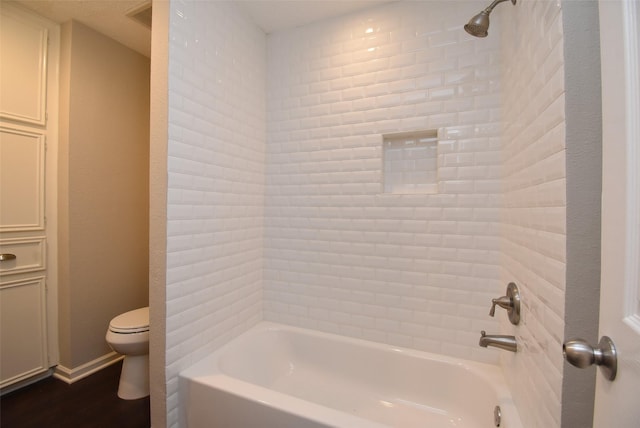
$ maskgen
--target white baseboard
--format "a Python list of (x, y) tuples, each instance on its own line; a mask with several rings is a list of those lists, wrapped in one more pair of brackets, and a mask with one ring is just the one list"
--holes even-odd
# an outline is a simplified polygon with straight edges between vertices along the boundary
[(124, 356), (114, 352), (111, 352), (89, 362), (75, 368), (70, 369), (60, 364), (56, 366), (53, 375), (56, 378), (70, 384), (82, 379), (123, 359)]
[(48, 377), (52, 376), (53, 372), (53, 368), (49, 369), (33, 376), (23, 380), (4, 387), (0, 389), (0, 396), (4, 396), (4, 395), (22, 388), (31, 384), (35, 383)]

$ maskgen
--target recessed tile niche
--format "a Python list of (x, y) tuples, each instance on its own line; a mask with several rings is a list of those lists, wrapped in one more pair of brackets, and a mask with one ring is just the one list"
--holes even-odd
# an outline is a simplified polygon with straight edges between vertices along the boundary
[(383, 135), (383, 192), (393, 194), (416, 194), (437, 193), (437, 157), (438, 135), (437, 129), (432, 129)]

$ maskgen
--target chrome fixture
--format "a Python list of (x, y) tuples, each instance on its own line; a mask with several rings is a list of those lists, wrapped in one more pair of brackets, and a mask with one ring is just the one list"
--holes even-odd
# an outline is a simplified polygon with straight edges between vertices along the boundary
[(513, 352), (517, 352), (517, 345), (515, 336), (505, 335), (487, 335), (485, 331), (481, 331), (481, 337), (478, 344), (482, 347), (494, 347)]
[(515, 283), (512, 282), (507, 285), (506, 295), (492, 300), (492, 305), (489, 314), (490, 316), (494, 317), (496, 305), (506, 310), (510, 321), (513, 325), (518, 325), (520, 318), (520, 297), (519, 290)]
[[(508, 0), (494, 0), (488, 7), (473, 17), (464, 27), (465, 31), (470, 34), (476, 37), (486, 37), (488, 34), (488, 30), (490, 22), (489, 20), (489, 16), (492, 11), (498, 4)], [(515, 5), (517, 0), (511, 0), (512, 4)]]
[(501, 414), (501, 410), (500, 406), (496, 405), (494, 409), (494, 424), (496, 427), (500, 427), (501, 423), (501, 419), (502, 415)]
[(617, 371), (617, 354), (615, 346), (611, 339), (607, 336), (603, 336), (595, 349), (584, 340), (579, 338), (567, 341), (563, 344), (563, 355), (566, 361), (572, 365), (579, 368), (585, 368), (594, 364), (600, 367), (602, 373), (608, 380), (612, 381), (615, 379)]

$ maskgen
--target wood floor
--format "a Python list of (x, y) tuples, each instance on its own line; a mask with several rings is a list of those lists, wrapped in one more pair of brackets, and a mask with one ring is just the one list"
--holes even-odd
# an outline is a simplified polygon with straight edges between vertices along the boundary
[(84, 379), (69, 385), (52, 377), (0, 397), (0, 427), (5, 428), (150, 428), (150, 404), (149, 397), (137, 400), (122, 400), (117, 397), (117, 392), (121, 363), (118, 363), (104, 369)]

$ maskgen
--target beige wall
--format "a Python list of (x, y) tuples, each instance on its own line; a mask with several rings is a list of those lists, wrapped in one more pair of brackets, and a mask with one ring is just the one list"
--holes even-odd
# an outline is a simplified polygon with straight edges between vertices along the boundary
[(152, 426), (158, 428), (167, 426), (166, 337), (166, 290), (167, 246), (167, 188), (168, 176), (167, 172), (168, 152), (168, 104), (169, 2), (154, 0), (152, 15), (153, 24), (152, 41), (152, 62), (150, 84), (153, 101), (150, 110), (151, 122), (155, 125), (150, 131), (150, 237), (149, 245), (150, 255), (149, 273), (150, 284), (150, 322), (153, 327), (150, 331), (150, 360), (151, 420)]
[(72, 369), (111, 352), (104, 338), (110, 319), (123, 312), (148, 305), (148, 241), (149, 109), (149, 59), (77, 22), (72, 21), (62, 25), (60, 161), (59, 209), (60, 213), (60, 282), (59, 289), (60, 361), (63, 366)]

